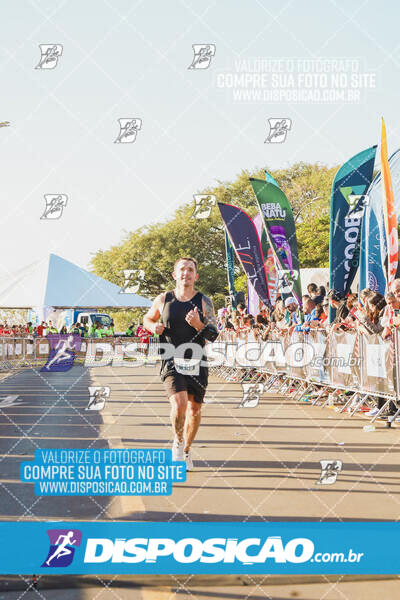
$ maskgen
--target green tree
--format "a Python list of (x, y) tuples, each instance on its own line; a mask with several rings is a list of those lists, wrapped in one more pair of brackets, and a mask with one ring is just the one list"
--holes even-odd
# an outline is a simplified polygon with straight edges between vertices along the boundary
[[(214, 207), (206, 220), (193, 218), (193, 202), (176, 209), (172, 218), (165, 222), (148, 226), (126, 234), (119, 244), (107, 250), (99, 250), (92, 259), (92, 268), (96, 274), (122, 287), (124, 282), (123, 269), (144, 269), (145, 279), (139, 291), (144, 296), (153, 297), (162, 291), (173, 287), (172, 273), (174, 262), (181, 256), (193, 256), (199, 262), (199, 286), (204, 293), (211, 296), (222, 305), (228, 292), (225, 259), (224, 231), (218, 207)], [(269, 170), (287, 196), (292, 206), (297, 223), (300, 267), (326, 266), (328, 258), (329, 218), (330, 192), (333, 178), (337, 168), (299, 162), (285, 169)], [(216, 185), (197, 192), (204, 194), (214, 194), (218, 202), (230, 203), (243, 209), (253, 218), (258, 212), (249, 177), (265, 179), (265, 169), (256, 168), (252, 171), (244, 170), (232, 181), (218, 181)], [(245, 278), (242, 270), (236, 260), (235, 276), (238, 280), (238, 290), (245, 291)]]

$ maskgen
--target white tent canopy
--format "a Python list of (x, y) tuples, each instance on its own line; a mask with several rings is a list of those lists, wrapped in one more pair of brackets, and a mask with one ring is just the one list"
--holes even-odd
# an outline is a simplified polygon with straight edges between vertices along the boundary
[(14, 273), (0, 278), (0, 308), (30, 308), (42, 306), (77, 308), (95, 308), (99, 307), (118, 308), (149, 307), (152, 301), (133, 293), (121, 293), (121, 288), (54, 254), (50, 254), (46, 260), (38, 260)]

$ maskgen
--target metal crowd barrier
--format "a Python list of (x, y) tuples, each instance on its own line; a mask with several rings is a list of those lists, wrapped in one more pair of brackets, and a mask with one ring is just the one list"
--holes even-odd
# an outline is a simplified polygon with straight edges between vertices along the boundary
[[(214, 373), (230, 381), (257, 383), (264, 380), (267, 390), (277, 383), (281, 384), (280, 391), (296, 387), (295, 398), (299, 399), (311, 390), (315, 392), (312, 404), (318, 404), (321, 397), (327, 396), (328, 391), (341, 395), (343, 405), (342, 410), (348, 409), (352, 414), (364, 404), (368, 404), (375, 398), (383, 398), (385, 402), (375, 419), (386, 410), (391, 401), (399, 408), (400, 382), (400, 329), (392, 329), (393, 337), (383, 341), (380, 335), (369, 335), (356, 331), (338, 331), (328, 334), (323, 330), (312, 330), (308, 333), (300, 332), (280, 335), (272, 332), (267, 341), (256, 341), (252, 333), (245, 336), (236, 336), (230, 332), (222, 332), (216, 342), (207, 345), (209, 360)], [(329, 403), (327, 398), (322, 405)]]
[[(100, 338), (81, 338), (80, 350), (74, 350), (75, 358), (75, 363), (85, 363), (90, 366), (90, 357), (96, 357), (92, 364), (98, 363), (102, 356), (108, 357), (110, 361), (118, 357), (122, 360), (132, 360), (140, 356), (147, 357), (156, 357), (159, 353), (159, 339), (150, 337), (149, 343), (142, 342), (142, 338), (137, 337), (116, 336)], [(47, 337), (26, 338), (6, 337), (0, 337), (0, 371), (18, 369), (26, 367), (39, 368), (46, 363), (50, 350), (50, 343)]]

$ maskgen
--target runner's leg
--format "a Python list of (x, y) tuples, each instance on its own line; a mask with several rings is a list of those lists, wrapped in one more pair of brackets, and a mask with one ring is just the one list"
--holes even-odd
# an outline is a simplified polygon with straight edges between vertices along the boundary
[(187, 453), (190, 449), (191, 445), (194, 440), (200, 425), (201, 419), (201, 413), (202, 403), (196, 402), (194, 401), (194, 397), (192, 394), (188, 394), (188, 400), (186, 414), (186, 418), (184, 426), (184, 432), (185, 446), (184, 451)]
[(186, 391), (182, 391), (176, 393), (169, 397), (171, 405), (171, 409), (170, 416), (172, 427), (175, 437), (182, 444), (184, 437), (184, 431), (185, 419), (188, 402), (188, 395)]

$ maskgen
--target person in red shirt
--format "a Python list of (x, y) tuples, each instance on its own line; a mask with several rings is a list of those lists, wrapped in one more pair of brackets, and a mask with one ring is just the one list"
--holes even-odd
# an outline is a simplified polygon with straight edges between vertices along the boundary
[(42, 322), (37, 328), (37, 333), (38, 337), (43, 337), (44, 335), (44, 330), (46, 326), (46, 325), (44, 321), (42, 321)]
[(136, 337), (140, 337), (140, 343), (143, 344), (142, 349), (143, 347), (144, 354), (147, 355), (148, 351), (149, 341), (151, 333), (142, 326), (138, 325), (136, 332)]

